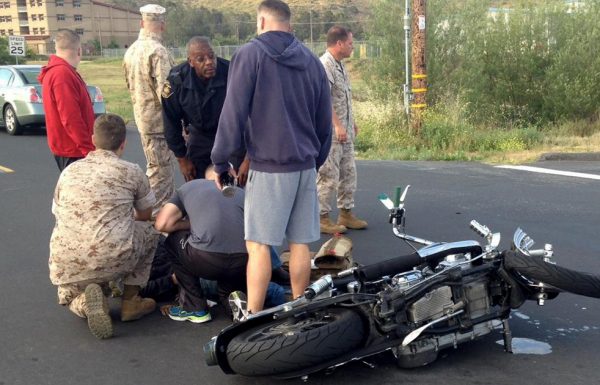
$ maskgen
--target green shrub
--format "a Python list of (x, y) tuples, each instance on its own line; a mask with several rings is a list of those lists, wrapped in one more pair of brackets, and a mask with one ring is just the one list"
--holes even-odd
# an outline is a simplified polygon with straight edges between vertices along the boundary
[[(529, 0), (512, 0), (508, 8), (492, 17), (489, 1), (476, 0), (449, 1), (443, 0), (430, 0), (427, 4), (427, 39), (426, 46), (428, 81), (428, 105), (435, 106), (447, 102), (447, 95), (454, 95), (462, 101), (463, 118), (470, 124), (508, 128), (537, 127), (570, 119), (575, 120), (595, 119), (600, 111), (600, 58), (597, 54), (600, 37), (600, 2), (585, 1), (585, 6), (569, 14), (564, 0), (533, 1)], [(366, 76), (376, 97), (386, 98), (390, 95), (401, 96), (404, 79), (404, 53), (402, 16), (404, 4), (393, 0), (382, 0), (375, 3), (369, 38), (381, 45), (382, 55), (366, 68)], [(440, 141), (439, 147), (450, 146), (450, 133), (442, 134), (439, 121), (431, 121), (437, 130), (425, 134)], [(520, 145), (509, 141), (513, 147)]]

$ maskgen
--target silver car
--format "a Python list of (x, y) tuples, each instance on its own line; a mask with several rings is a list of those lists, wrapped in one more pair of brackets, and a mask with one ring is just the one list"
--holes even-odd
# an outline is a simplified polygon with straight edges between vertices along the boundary
[[(7, 132), (11, 135), (20, 135), (25, 127), (41, 127), (45, 126), (45, 118), (42, 101), (42, 93), (41, 86), (37, 79), (42, 67), (41, 65), (2, 65), (0, 68), (0, 123), (6, 127)], [(103, 96), (99, 88), (91, 85), (87, 85), (88, 92), (92, 101), (95, 115), (97, 116), (106, 112)]]

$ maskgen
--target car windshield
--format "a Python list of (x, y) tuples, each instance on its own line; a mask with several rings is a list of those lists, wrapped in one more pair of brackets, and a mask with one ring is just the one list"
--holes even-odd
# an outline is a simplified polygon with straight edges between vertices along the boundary
[(41, 69), (39, 68), (24, 68), (20, 69), (19, 70), (21, 74), (22, 74), (25, 79), (26, 84), (39, 84), (39, 82), (37, 78), (39, 76)]

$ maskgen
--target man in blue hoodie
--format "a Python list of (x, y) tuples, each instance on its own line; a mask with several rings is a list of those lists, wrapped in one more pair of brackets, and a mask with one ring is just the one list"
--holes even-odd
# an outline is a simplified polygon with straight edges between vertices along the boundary
[(231, 172), (227, 158), (245, 142), (250, 165), (245, 200), (245, 239), (249, 257), (247, 269), (248, 311), (252, 313), (262, 310), (271, 271), (269, 246), (279, 246), (286, 236), (291, 252), (290, 272), (293, 298), (300, 296), (310, 281), (310, 257), (308, 244), (320, 238), (319, 212), (316, 190), (316, 173), (327, 157), (331, 143), (332, 108), (328, 80), (320, 61), (291, 32), (291, 13), (288, 5), (279, 0), (265, 0), (259, 4), (257, 16), (257, 37), (240, 48), (233, 56), (230, 64), (228, 88), (211, 157), (217, 173)]

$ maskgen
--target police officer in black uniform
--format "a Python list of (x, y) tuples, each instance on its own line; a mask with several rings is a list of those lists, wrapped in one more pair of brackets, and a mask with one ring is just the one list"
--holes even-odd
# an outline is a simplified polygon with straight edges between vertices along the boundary
[[(211, 163), (210, 155), (214, 142), (220, 115), (226, 95), (227, 80), (229, 61), (221, 58), (217, 58), (208, 38), (197, 36), (190, 39), (187, 45), (187, 62), (183, 63), (172, 68), (162, 91), (162, 101), (165, 136), (170, 149), (175, 155), (178, 161), (180, 169), (186, 181), (198, 178), (204, 178), (205, 170)], [(232, 156), (231, 162), (238, 173), (243, 185), (247, 174), (246, 165), (240, 167), (246, 149), (242, 149)], [(189, 132), (187, 143), (183, 135), (184, 128)]]

